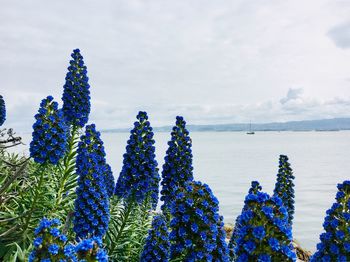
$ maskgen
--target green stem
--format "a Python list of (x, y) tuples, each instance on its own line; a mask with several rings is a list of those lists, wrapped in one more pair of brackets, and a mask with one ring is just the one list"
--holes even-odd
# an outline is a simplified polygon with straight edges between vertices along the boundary
[(75, 168), (75, 158), (73, 155), (75, 154), (76, 146), (75, 140), (78, 133), (77, 131), (78, 131), (77, 127), (73, 124), (72, 131), (70, 137), (68, 141), (68, 150), (63, 160), (63, 175), (60, 181), (59, 188), (58, 190), (56, 199), (52, 212), (56, 211), (62, 201), (62, 197), (64, 193), (65, 186), (69, 177), (70, 173), (69, 171), (73, 165)]
[[(46, 163), (44, 164), (38, 168), (40, 171), (40, 175), (39, 182), (37, 185), (36, 190), (32, 204), (29, 210), (28, 215), (25, 222), (23, 232), (24, 232), (23, 237), (25, 239), (27, 235), (27, 230), (35, 208), (36, 204), (38, 200), (39, 194), (41, 190), (40, 190), (42, 186), (44, 175), (47, 165)], [(35, 174), (37, 171), (36, 169)]]

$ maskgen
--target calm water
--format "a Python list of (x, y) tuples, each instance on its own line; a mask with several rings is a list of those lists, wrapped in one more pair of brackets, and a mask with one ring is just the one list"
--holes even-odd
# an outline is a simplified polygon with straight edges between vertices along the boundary
[[(336, 184), (350, 178), (350, 132), (346, 131), (335, 132), (259, 132), (252, 136), (236, 132), (195, 132), (191, 133), (193, 143), (194, 167), (195, 179), (209, 184), (220, 203), (220, 211), (226, 222), (233, 223), (236, 217), (241, 211), (244, 199), (252, 180), (259, 180), (265, 192), (271, 193), (274, 187), (278, 165), (279, 154), (288, 154), (295, 176), (296, 208), (293, 230), (294, 237), (306, 248), (314, 250), (320, 234), (325, 213), (334, 201), (336, 190)], [(129, 133), (103, 133), (102, 137), (105, 143), (107, 158), (113, 169), (115, 176), (119, 175), (122, 163), (122, 158)], [(156, 153), (159, 165), (161, 168), (170, 133), (157, 133), (155, 137), (156, 141)], [(23, 136), (24, 140), (28, 142), (30, 136)]]

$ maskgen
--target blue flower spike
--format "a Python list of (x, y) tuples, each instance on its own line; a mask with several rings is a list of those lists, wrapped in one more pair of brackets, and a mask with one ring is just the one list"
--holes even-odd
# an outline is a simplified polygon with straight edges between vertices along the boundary
[(116, 184), (115, 193), (118, 197), (123, 198), (126, 202), (135, 201), (140, 204), (149, 201), (151, 207), (155, 209), (158, 201), (159, 185), (160, 179), (157, 166), (157, 162), (155, 158), (155, 149), (152, 128), (148, 119), (147, 113), (140, 111), (137, 116), (137, 120), (134, 124), (134, 128), (130, 132), (130, 139), (127, 141), (126, 152), (123, 156), (123, 167)]
[(0, 95), (0, 125), (1, 127), (4, 123), (6, 119), (6, 108), (4, 99), (2, 95)]
[(294, 214), (294, 195), (295, 197), (294, 189), (294, 182), (293, 182), (295, 178), (293, 174), (293, 172), (289, 162), (288, 161), (288, 157), (285, 155), (280, 155), (279, 162), (279, 168), (277, 176), (277, 181), (275, 185), (274, 194), (274, 196), (276, 196), (280, 197), (283, 203), (283, 204), (287, 209), (289, 217), (288, 220), (289, 220), (289, 224), (292, 225)]
[(229, 262), (228, 249), (225, 239), (225, 233), (223, 230), (223, 219), (218, 212), (218, 200), (213, 194), (209, 186), (200, 182), (191, 181), (186, 183), (184, 187), (178, 188), (175, 194), (175, 197), (170, 206), (170, 211), (172, 218), (170, 223), (171, 231), (169, 236), (171, 243), (171, 259), (182, 257), (182, 261), (220, 261)]
[(62, 111), (58, 109), (58, 104), (54, 101), (52, 96), (48, 96), (47, 98), (43, 99), (40, 105), (38, 112), (35, 116), (36, 121), (33, 126), (32, 140), (30, 144), (30, 156), (33, 157), (34, 161), (41, 164), (51, 163), (52, 164), (57, 164), (64, 155), (66, 151), (66, 148), (68, 136), (68, 128), (64, 120)]
[(71, 55), (72, 59), (66, 75), (63, 94), (62, 98), (63, 104), (63, 110), (66, 120), (69, 124), (74, 126), (83, 127), (88, 121), (90, 110), (90, 86), (88, 82), (87, 69), (84, 63), (83, 58), (81, 54), (79, 49), (75, 49)]
[(337, 186), (338, 190), (336, 197), (336, 201), (329, 210), (327, 210), (325, 219), (323, 225), (324, 229), (324, 233), (320, 234), (320, 243), (316, 245), (317, 250), (315, 254), (311, 257), (311, 262), (322, 261), (350, 261), (350, 191), (350, 181), (347, 180)]
[(73, 224), (77, 239), (83, 239), (94, 236), (101, 237), (107, 232), (110, 215), (109, 212), (109, 196), (106, 188), (105, 169), (105, 153), (103, 143), (100, 137), (100, 133), (96, 129), (95, 125), (91, 124), (86, 126), (85, 134), (81, 136), (81, 140), (78, 145), (76, 165), (77, 167), (76, 173), (78, 174), (78, 186), (76, 190), (77, 196), (75, 202), (75, 207)]
[(165, 217), (161, 215), (158, 215), (153, 218), (152, 225), (147, 238), (143, 251), (141, 255), (140, 262), (168, 262), (170, 253), (170, 246), (168, 230), (166, 223)]
[(57, 219), (51, 219), (43, 218), (40, 222), (39, 226), (35, 230), (35, 237), (33, 241), (34, 250), (30, 254), (29, 258), (29, 262), (44, 261), (46, 260), (51, 261), (77, 261), (75, 256), (74, 247), (67, 242), (67, 237), (61, 233), (58, 227), (62, 223)]
[(192, 142), (187, 129), (186, 128), (186, 123), (182, 116), (177, 116), (176, 119), (176, 124), (173, 128), (171, 134), (171, 139), (168, 143), (169, 148), (167, 149), (165, 158), (165, 162), (163, 166), (162, 177), (161, 186), (162, 184), (161, 196), (161, 200), (164, 202), (161, 208), (165, 213), (169, 208), (171, 203), (174, 198), (174, 195), (177, 189), (184, 186), (186, 182), (193, 180), (192, 153)]
[(265, 193), (253, 191), (246, 196), (245, 202), (245, 206), (239, 218), (239, 228), (234, 241), (236, 245), (233, 251), (236, 261), (296, 261), (296, 255), (292, 243), (292, 234), (288, 219), (288, 211), (283, 205), (282, 201), (278, 196), (271, 197)]

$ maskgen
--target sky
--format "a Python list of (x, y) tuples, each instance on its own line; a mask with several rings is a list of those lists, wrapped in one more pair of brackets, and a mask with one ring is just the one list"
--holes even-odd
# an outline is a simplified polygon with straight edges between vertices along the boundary
[(0, 92), (5, 98), (8, 112), (6, 126), (22, 131), (30, 131), (41, 100), (51, 94), (61, 106), (64, 80), (72, 50), (76, 48), (80, 49), (88, 69), (92, 108), (90, 120), (102, 129), (131, 127), (138, 110), (147, 110), (152, 126), (173, 125), (176, 115), (183, 115), (189, 124), (207, 124), (303, 120), (342, 117), (350, 117), (350, 1), (341, 0), (176, 0), (114, 0), (88, 1), (0, 0)]

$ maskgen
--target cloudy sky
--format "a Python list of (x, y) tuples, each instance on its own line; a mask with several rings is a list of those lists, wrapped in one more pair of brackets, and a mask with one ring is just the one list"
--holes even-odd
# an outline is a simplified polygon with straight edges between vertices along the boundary
[(101, 128), (127, 127), (131, 125), (138, 110), (148, 110), (153, 126), (172, 125), (175, 115), (182, 115), (193, 124), (282, 121), (326, 118), (350, 116), (350, 0), (217, 0), (134, 0), (82, 1), (0, 0), (0, 93), (6, 98), (8, 113), (7, 125), (22, 130), (30, 130), (34, 115), (41, 99), (51, 93), (61, 104), (62, 89), (71, 51), (78, 47), (82, 51), (89, 73), (92, 98), (91, 120)]

